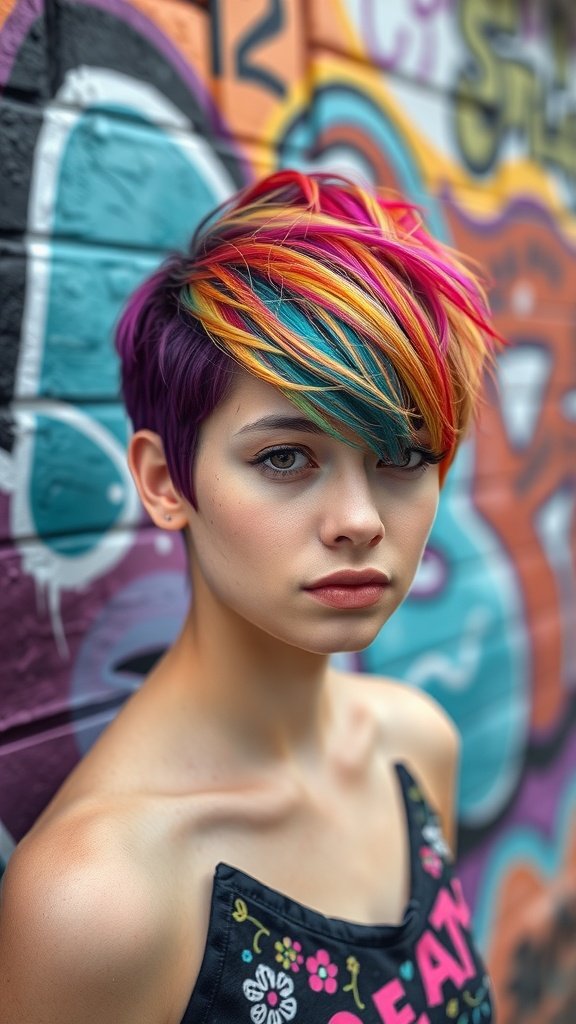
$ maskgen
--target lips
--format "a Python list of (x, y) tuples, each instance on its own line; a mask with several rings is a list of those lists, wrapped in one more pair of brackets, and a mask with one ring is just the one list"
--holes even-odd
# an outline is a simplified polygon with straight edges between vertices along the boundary
[(324, 577), (305, 587), (306, 590), (312, 590), (333, 587), (339, 587), (387, 586), (390, 582), (389, 578), (385, 573), (373, 569), (359, 570), (342, 570)]
[(366, 608), (378, 604), (390, 582), (389, 578), (382, 572), (370, 569), (359, 571), (345, 570), (323, 577), (304, 589), (312, 598), (321, 603), (337, 609), (350, 610)]

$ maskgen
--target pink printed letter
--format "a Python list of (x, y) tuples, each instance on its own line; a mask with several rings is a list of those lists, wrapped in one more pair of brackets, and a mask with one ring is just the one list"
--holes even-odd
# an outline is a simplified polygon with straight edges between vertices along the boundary
[(444, 947), (431, 931), (427, 930), (418, 941), (416, 947), (416, 958), (423, 980), (428, 1003), (432, 1007), (440, 1004), (443, 1000), (442, 988), (447, 980), (452, 981), (459, 990), (470, 975), (464, 970), (460, 964)]
[(431, 931), (427, 930), (417, 943), (416, 957), (423, 980), (429, 1005), (434, 1006), (439, 1005), (443, 1000), (442, 988), (447, 980), (452, 981), (459, 990), (467, 980), (475, 975), (475, 967), (461, 927), (469, 925), (470, 913), (464, 900), (458, 880), (453, 880), (453, 894), (447, 888), (439, 891), (429, 920), (436, 932), (445, 928), (459, 959), (457, 960)]
[(411, 1006), (407, 1003), (402, 1007), (396, 1006), (400, 1001), (405, 999), (406, 995), (403, 985), (398, 979), (394, 979), (385, 985), (372, 996), (373, 1000), (384, 1024), (430, 1024), (428, 1015), (424, 1012), (416, 1021), (416, 1016)]
[(446, 889), (442, 889), (439, 893), (430, 917), (430, 922), (438, 933), (444, 926), (447, 931), (468, 978), (474, 975), (474, 966), (462, 928), (468, 926), (470, 922), (470, 912), (465, 902), (460, 883), (457, 878), (452, 880), (452, 893)]

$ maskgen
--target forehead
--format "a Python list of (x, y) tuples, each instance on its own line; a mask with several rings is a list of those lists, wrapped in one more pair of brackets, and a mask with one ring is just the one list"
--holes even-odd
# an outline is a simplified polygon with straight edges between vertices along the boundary
[(240, 430), (245, 421), (249, 422), (256, 416), (272, 415), (293, 416), (297, 411), (294, 405), (273, 385), (261, 380), (243, 370), (239, 370), (231, 389), (225, 399), (215, 411), (215, 416), (219, 413), (224, 417), (237, 423)]
[[(200, 433), (200, 443), (215, 438), (220, 444), (232, 438), (235, 444), (257, 443), (281, 433), (304, 433), (316, 435), (337, 444), (347, 444), (367, 451), (370, 447), (361, 437), (335, 417), (332, 421), (336, 436), (316, 424), (276, 387), (239, 368), (228, 393), (202, 425)], [(427, 431), (422, 427), (416, 434), (421, 443), (426, 443)]]
[(303, 424), (307, 423), (312, 431), (322, 433), (306, 416), (273, 385), (263, 381), (244, 370), (238, 369), (228, 392), (202, 424), (202, 436), (219, 432), (236, 434), (244, 430), (247, 432), (256, 421), (269, 420), (269, 423), (263, 422), (261, 430), (274, 429), (274, 421), (299, 419)]
[[(230, 391), (203, 425), (203, 437), (219, 435), (232, 436), (240, 441), (262, 440), (262, 436), (284, 431), (312, 433), (327, 438), (331, 436), (304, 413), (276, 387), (240, 369)], [(362, 441), (335, 420), (333, 425), (343, 437), (349, 436), (351, 445), (361, 445)]]

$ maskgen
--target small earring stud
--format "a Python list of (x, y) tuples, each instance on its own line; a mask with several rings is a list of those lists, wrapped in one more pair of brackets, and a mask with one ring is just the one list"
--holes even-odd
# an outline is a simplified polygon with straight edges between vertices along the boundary
[(164, 520), (167, 521), (172, 521), (172, 515), (168, 514), (164, 514)]

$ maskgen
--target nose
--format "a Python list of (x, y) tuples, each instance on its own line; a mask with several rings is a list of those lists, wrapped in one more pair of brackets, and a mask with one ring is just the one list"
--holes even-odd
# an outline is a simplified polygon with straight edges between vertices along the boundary
[(327, 547), (342, 547), (348, 545), (355, 547), (376, 547), (384, 537), (385, 531), (380, 512), (365, 473), (341, 473), (333, 480), (333, 485), (325, 499), (326, 503), (321, 528), (321, 540)]

